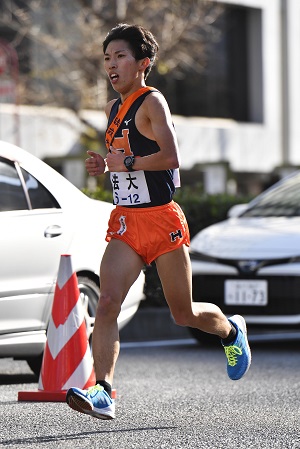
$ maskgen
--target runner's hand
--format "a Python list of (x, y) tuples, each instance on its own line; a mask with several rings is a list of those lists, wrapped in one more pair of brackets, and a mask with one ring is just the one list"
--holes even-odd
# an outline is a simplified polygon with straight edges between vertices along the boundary
[(121, 151), (114, 151), (116, 152), (111, 152), (106, 155), (106, 163), (109, 170), (109, 171), (114, 172), (126, 172), (127, 170), (124, 164), (124, 162), (125, 154)]
[(93, 151), (87, 151), (87, 153), (90, 157), (85, 160), (85, 165), (88, 172), (90, 176), (97, 176), (103, 174), (105, 170), (106, 166), (105, 160), (104, 159), (100, 154)]

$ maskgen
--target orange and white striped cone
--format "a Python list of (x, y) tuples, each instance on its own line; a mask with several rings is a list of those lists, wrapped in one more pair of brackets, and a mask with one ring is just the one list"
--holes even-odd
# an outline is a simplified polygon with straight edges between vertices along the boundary
[(81, 300), (76, 273), (73, 273), (70, 255), (62, 255), (60, 262), (51, 315), (47, 334), (47, 338), (39, 381), (38, 391), (34, 392), (18, 392), (18, 400), (35, 401), (64, 401), (67, 389), (73, 386), (80, 388), (85, 389), (95, 384), (95, 376), (92, 358), (88, 341), (83, 305)]

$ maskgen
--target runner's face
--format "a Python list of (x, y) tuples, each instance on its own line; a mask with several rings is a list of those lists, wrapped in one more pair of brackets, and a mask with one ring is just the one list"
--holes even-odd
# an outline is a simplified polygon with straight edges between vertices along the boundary
[(128, 43), (123, 40), (113, 40), (108, 45), (104, 57), (104, 68), (115, 91), (125, 94), (133, 89), (140, 87), (142, 78), (141, 75), (143, 73), (142, 66), (142, 61), (136, 61)]

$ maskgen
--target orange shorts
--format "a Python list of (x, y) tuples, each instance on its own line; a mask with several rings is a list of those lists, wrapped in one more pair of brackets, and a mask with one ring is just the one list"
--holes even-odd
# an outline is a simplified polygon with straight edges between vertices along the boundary
[(146, 264), (149, 264), (162, 254), (172, 251), (180, 247), (184, 244), (190, 246), (190, 238), (188, 226), (185, 216), (179, 205), (172, 200), (170, 203), (160, 206), (145, 208), (129, 208), (121, 206), (117, 206), (112, 212), (110, 218), (106, 238), (108, 242), (113, 238), (119, 239), (125, 242), (134, 249), (134, 251), (142, 257)]

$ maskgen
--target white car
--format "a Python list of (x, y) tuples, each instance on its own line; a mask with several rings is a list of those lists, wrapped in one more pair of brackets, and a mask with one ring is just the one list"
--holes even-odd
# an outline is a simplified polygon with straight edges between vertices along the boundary
[[(31, 154), (11, 144), (0, 141), (0, 357), (10, 357), (26, 360), (33, 371), (39, 373), (46, 336), (61, 255), (70, 253), (73, 271), (77, 274), (79, 289), (86, 308), (88, 332), (92, 332), (94, 316), (99, 294), (99, 268), (101, 259), (106, 246), (105, 237), (109, 216), (113, 206), (108, 203), (90, 199), (56, 171)], [(132, 318), (144, 296), (144, 272), (139, 277), (130, 290), (123, 304), (118, 323), (120, 330)]]
[[(285, 339), (300, 338), (300, 171), (295, 173), (280, 181), (246, 205), (234, 206), (229, 214), (229, 219), (211, 226), (199, 232), (192, 240), (190, 249), (193, 277), (193, 301), (213, 302), (218, 305), (227, 316), (238, 313), (245, 317), (249, 330), (249, 334), (252, 339)], [(207, 339), (207, 335), (191, 328), (191, 333), (200, 341)]]

